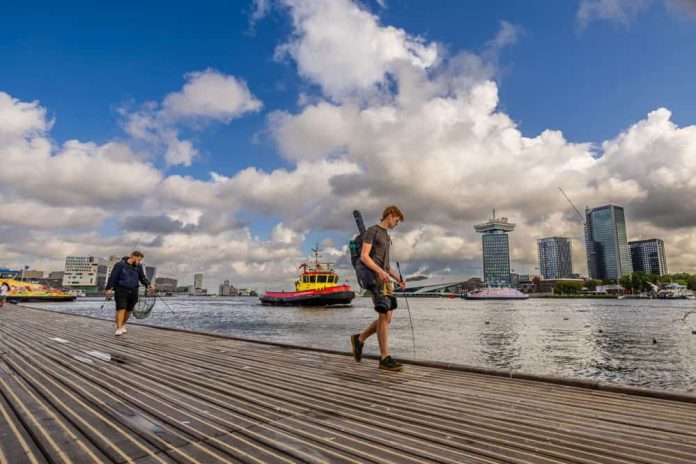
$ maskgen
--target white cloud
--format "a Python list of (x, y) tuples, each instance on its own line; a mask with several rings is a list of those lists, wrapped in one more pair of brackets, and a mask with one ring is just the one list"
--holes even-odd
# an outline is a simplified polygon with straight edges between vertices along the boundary
[[(49, 205), (73, 208), (84, 207), (104, 208), (110, 205), (121, 205), (141, 200), (155, 190), (162, 177), (161, 173), (149, 164), (141, 162), (138, 156), (125, 145), (113, 142), (100, 145), (90, 142), (84, 143), (71, 139), (57, 148), (47, 133), (53, 122), (46, 119), (46, 110), (36, 102), (24, 103), (10, 97), (4, 93), (0, 93), (0, 128), (0, 158), (4, 166), (0, 169), (0, 192), (8, 202), (37, 200)], [(86, 209), (84, 217), (100, 217), (92, 210)], [(65, 210), (57, 210), (56, 214), (65, 213)]]
[(171, 93), (165, 96), (161, 104), (154, 102), (147, 102), (134, 112), (122, 107), (121, 114), (125, 117), (124, 129), (133, 138), (144, 142), (158, 150), (164, 152), (166, 164), (189, 166), (199, 153), (190, 140), (180, 140), (179, 125), (183, 124), (194, 129), (199, 129), (212, 122), (228, 123), (233, 119), (249, 112), (258, 112), (263, 105), (249, 90), (245, 82), (232, 76), (226, 75), (212, 69), (208, 69), (204, 71), (193, 72), (186, 75), (187, 82), (180, 91)]
[(202, 72), (195, 72), (187, 74), (187, 82), (179, 92), (170, 93), (164, 98), (162, 106), (165, 114), (173, 119), (202, 118), (219, 121), (226, 122), (247, 112), (254, 112), (260, 110), (262, 106), (261, 102), (252, 95), (245, 82), (231, 76), (222, 74), (213, 70), (209, 69)]
[(403, 29), (381, 26), (377, 17), (349, 0), (281, 0), (282, 4), (289, 8), (295, 32), (290, 41), (277, 49), (277, 56), (290, 56), (296, 61), (299, 73), (320, 86), (325, 94), (339, 100), (359, 92), (371, 92), (378, 86), (386, 84), (387, 75), (395, 72), (403, 65), (425, 69), (431, 67), (439, 57), (436, 44), (427, 42), (422, 38), (407, 34)]
[(9, 94), (0, 91), (0, 141), (6, 143), (6, 137), (15, 137), (30, 136), (34, 134), (41, 134), (51, 127), (52, 121), (46, 120), (46, 112), (44, 108), (40, 107), (37, 101), (26, 103), (13, 98)]

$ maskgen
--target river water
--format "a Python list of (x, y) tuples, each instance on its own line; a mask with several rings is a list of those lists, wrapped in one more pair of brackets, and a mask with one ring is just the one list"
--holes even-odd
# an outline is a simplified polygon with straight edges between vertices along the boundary
[[(660, 388), (696, 393), (696, 334), (696, 314), (684, 319), (686, 313), (696, 308), (696, 302), (687, 300), (634, 300), (532, 299), (524, 301), (467, 301), (459, 299), (419, 299), (408, 299), (415, 329), (417, 359), (450, 362), (483, 367), (509, 369), (530, 373), (608, 381), (645, 387)], [(261, 306), (256, 298), (171, 297), (158, 300), (150, 316), (142, 321), (130, 319), (135, 323), (182, 328), (248, 338), (347, 351), (350, 349), (349, 336), (360, 331), (376, 317), (368, 298), (357, 298), (351, 307), (329, 308), (290, 308)], [(405, 302), (401, 299), (390, 329), (391, 354), (395, 357), (413, 358), (411, 332)], [(75, 303), (30, 304), (62, 312), (109, 318), (113, 317), (113, 303), (95, 299), (78, 299)], [(377, 341), (375, 336), (366, 345), (366, 353), (378, 354)]]

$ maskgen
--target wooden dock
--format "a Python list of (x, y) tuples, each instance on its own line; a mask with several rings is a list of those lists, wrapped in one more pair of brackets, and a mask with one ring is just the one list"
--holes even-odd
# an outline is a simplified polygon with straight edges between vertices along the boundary
[(666, 399), (411, 364), (401, 373), (379, 371), (373, 359), (355, 363), (350, 356), (135, 325), (121, 338), (113, 337), (113, 323), (10, 305), (0, 309), (0, 463), (114, 463), (119, 462), (150, 463), (364, 463), (368, 462), (417, 463), (696, 463), (696, 399), (686, 396)]

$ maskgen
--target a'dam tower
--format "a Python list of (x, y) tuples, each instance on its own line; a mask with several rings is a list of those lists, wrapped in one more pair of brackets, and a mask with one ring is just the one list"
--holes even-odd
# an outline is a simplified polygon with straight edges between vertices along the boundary
[(486, 223), (473, 226), (477, 232), (482, 234), (484, 278), (488, 284), (495, 285), (510, 285), (510, 263), (509, 240), (508, 233), (514, 230), (516, 225), (508, 222), (506, 217), (495, 218), (495, 210), (493, 210), (493, 217)]

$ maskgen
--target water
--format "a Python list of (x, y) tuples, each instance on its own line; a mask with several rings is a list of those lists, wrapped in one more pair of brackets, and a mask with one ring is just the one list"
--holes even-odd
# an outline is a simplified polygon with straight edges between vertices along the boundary
[[(509, 369), (530, 373), (608, 381), (653, 388), (661, 388), (696, 393), (696, 336), (691, 333), (696, 327), (696, 314), (683, 321), (685, 313), (696, 308), (696, 302), (687, 300), (626, 300), (532, 299), (525, 301), (466, 301), (458, 299), (409, 299), (415, 328), (418, 359), (450, 362), (483, 367)], [(290, 308), (261, 306), (256, 298), (195, 298), (173, 297), (158, 301), (149, 319), (131, 322), (181, 328), (248, 338), (347, 351), (350, 349), (349, 336), (365, 328), (375, 317), (368, 298), (356, 298), (352, 307), (332, 308)], [(396, 357), (413, 358), (411, 335), (404, 299), (399, 299), (400, 306), (391, 324), (390, 337), (391, 354)], [(96, 316), (109, 319), (113, 317), (113, 303), (109, 302), (100, 310), (103, 300), (80, 299), (73, 303), (35, 304), (30, 305), (68, 313)], [(366, 353), (378, 354), (377, 341), (375, 336), (366, 345)]]

